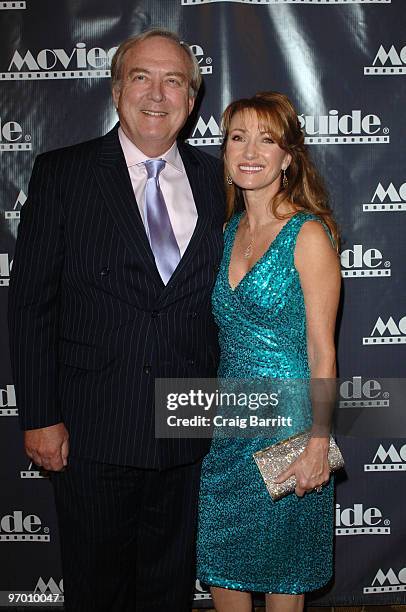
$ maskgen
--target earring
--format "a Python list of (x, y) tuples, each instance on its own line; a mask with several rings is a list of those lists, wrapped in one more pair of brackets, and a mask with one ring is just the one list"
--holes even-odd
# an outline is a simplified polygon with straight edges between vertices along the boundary
[(283, 189), (287, 189), (289, 184), (288, 179), (286, 175), (286, 170), (284, 169), (282, 169), (282, 183)]
[(230, 175), (228, 175), (227, 174), (226, 179), (228, 185), (232, 185), (233, 183), (233, 181)]

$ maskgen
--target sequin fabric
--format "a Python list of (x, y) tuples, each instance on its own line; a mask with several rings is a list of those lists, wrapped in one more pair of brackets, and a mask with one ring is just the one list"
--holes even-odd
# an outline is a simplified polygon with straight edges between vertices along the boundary
[[(311, 409), (294, 402), (289, 411), (294, 418), (294, 427), (281, 430), (278, 436), (245, 438), (241, 437), (227, 438), (215, 435), (210, 451), (203, 462), (199, 509), (199, 526), (197, 543), (198, 577), (204, 584), (239, 590), (297, 594), (315, 590), (328, 582), (332, 575), (333, 553), (333, 478), (320, 494), (313, 492), (299, 499), (294, 493), (274, 503), (269, 495), (252, 456), (254, 452), (306, 428), (311, 422)], [(230, 221), (225, 232), (224, 254), (212, 298), (214, 314), (219, 327), (221, 354), (219, 377), (253, 379), (272, 377), (280, 379), (308, 379), (309, 373), (306, 345), (306, 325), (304, 300), (298, 273), (294, 265), (294, 251), (298, 233), (305, 222), (320, 219), (308, 213), (298, 212), (288, 220), (263, 256), (233, 290), (230, 286), (228, 273), (231, 252), (241, 215), (235, 215)]]

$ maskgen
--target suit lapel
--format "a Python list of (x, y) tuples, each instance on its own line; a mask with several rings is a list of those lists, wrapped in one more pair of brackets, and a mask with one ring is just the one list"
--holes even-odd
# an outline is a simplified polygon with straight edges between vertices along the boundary
[(184, 254), (164, 290), (164, 294), (171, 290), (177, 282), (185, 269), (194, 258), (198, 249), (199, 245), (207, 227), (209, 219), (209, 209), (207, 205), (208, 190), (207, 179), (202, 165), (189, 149), (181, 143), (178, 143), (179, 150), (191, 188), (198, 215), (195, 229)]
[(154, 258), (134, 194), (128, 171), (117, 133), (118, 125), (101, 139), (102, 143), (94, 169), (96, 179), (105, 202), (128, 249), (144, 262), (149, 273), (155, 282), (159, 284), (162, 290), (162, 296), (173, 288), (184, 270), (193, 259), (196, 253), (209, 221), (209, 212), (207, 204), (208, 185), (203, 166), (188, 148), (179, 143), (179, 150), (192, 191), (198, 215), (196, 226), (186, 250), (168, 284), (164, 285), (157, 269)]
[(156, 266), (134, 194), (131, 182), (119, 140), (117, 126), (101, 139), (102, 143), (94, 169), (96, 179), (105, 202), (128, 249), (146, 263), (146, 267), (154, 280), (162, 286), (164, 286)]

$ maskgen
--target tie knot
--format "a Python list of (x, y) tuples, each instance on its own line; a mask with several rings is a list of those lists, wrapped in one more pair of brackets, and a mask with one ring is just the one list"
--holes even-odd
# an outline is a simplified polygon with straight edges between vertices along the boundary
[(158, 160), (153, 159), (155, 160), (147, 160), (144, 162), (147, 172), (148, 179), (153, 178), (158, 178), (159, 175), (161, 171), (164, 167), (166, 163), (165, 160), (161, 159), (156, 159)]

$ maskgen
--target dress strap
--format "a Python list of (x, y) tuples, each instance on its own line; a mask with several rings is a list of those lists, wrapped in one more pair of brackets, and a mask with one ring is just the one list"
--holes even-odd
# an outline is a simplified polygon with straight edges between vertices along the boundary
[(322, 225), (328, 236), (333, 248), (335, 249), (336, 245), (333, 237), (330, 230), (324, 221), (317, 215), (313, 213), (308, 212), (300, 211), (292, 218), (292, 223), (290, 224), (292, 244), (293, 248), (295, 248), (298, 234), (303, 225), (308, 221), (316, 221)]

